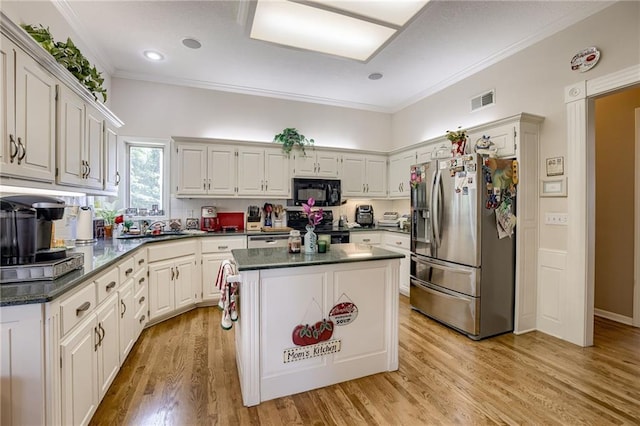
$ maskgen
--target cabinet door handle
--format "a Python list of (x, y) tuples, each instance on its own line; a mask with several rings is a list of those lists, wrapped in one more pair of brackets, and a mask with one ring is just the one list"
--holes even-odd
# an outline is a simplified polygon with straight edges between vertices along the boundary
[(211, 187), (211, 179), (209, 179), (208, 182), (208, 188), (210, 191)]
[(141, 304), (146, 300), (145, 296), (142, 296), (139, 301), (139, 304)]
[(206, 188), (206, 184), (207, 184), (206, 180), (207, 179), (203, 180), (203, 190), (204, 190), (208, 189)]
[(398, 245), (402, 245), (402, 242), (398, 241), (396, 241), (395, 244)]
[(18, 137), (18, 151), (22, 150), (22, 154), (18, 154), (18, 165), (20, 165), (22, 160), (23, 160), (26, 155), (26, 148), (22, 141), (20, 137)]
[(10, 134), (9, 137), (9, 141), (10, 147), (13, 152), (10, 152), (10, 163), (13, 163), (15, 158), (18, 154), (19, 150), (18, 146), (16, 143), (12, 134)]
[(91, 172), (91, 168), (89, 162), (87, 162), (87, 173), (86, 177), (88, 178), (89, 177)]
[(180, 268), (176, 267), (176, 279), (180, 278), (179, 277), (179, 269)]
[(100, 340), (99, 340), (98, 344), (100, 347), (104, 339), (106, 332), (104, 328), (103, 329), (102, 325), (100, 321), (98, 324), (99, 329), (102, 333), (101, 337), (100, 335)]
[(146, 317), (145, 315), (142, 315), (139, 321), (141, 323), (143, 323), (145, 321)]
[(116, 285), (116, 283), (117, 282), (113, 281), (111, 282), (107, 285), (106, 286), (106, 291), (108, 292), (113, 289)]
[(171, 279), (174, 280), (175, 278), (175, 272), (173, 266), (171, 269)]
[(265, 191), (268, 191), (268, 181), (265, 181)]
[(94, 345), (94, 351), (97, 351), (97, 349), (100, 343), (101, 339), (101, 337), (97, 327), (94, 327), (94, 333), (96, 334), (97, 338), (96, 337), (96, 342)]
[(129, 268), (125, 271), (125, 275), (127, 276), (129, 275), (133, 272), (133, 268)]
[(363, 182), (363, 192), (365, 192), (365, 185)]
[(122, 299), (120, 301), (121, 305), (123, 308), (123, 310), (121, 312), (121, 318), (123, 318), (124, 314), (125, 314), (127, 309), (126, 305)]
[(261, 191), (264, 191), (264, 182), (262, 179), (261, 184)]
[(145, 260), (144, 259), (140, 259), (139, 261), (138, 259), (138, 265), (140, 265), (144, 264)]
[(86, 301), (76, 309), (76, 316), (78, 316), (82, 313), (81, 312), (87, 311), (90, 308), (91, 304), (90, 302)]
[(119, 185), (121, 177), (120, 176), (119, 172), (117, 170), (116, 172), (116, 178), (115, 185)]
[(139, 279), (139, 285), (143, 283), (145, 280), (145, 278), (143, 277)]
[(364, 241), (362, 242), (370, 242), (370, 239), (366, 238), (362, 240)]
[(367, 192), (369, 192), (369, 187), (368, 183), (366, 184)]

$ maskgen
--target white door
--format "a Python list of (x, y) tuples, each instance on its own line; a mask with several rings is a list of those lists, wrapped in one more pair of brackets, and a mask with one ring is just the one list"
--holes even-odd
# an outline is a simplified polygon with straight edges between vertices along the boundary
[(387, 168), (386, 157), (368, 157), (366, 161), (366, 195), (381, 197), (386, 196), (387, 183), (386, 182), (386, 174)]
[(108, 191), (117, 191), (120, 180), (120, 174), (118, 168), (118, 155), (117, 134), (114, 128), (107, 126), (105, 128), (105, 140), (104, 138), (105, 150), (104, 157), (105, 161), (104, 172), (105, 170), (104, 183), (104, 189)]
[(316, 153), (317, 175), (326, 178), (338, 178), (338, 168), (339, 162), (338, 154), (329, 152), (324, 152), (320, 151)]
[(55, 98), (56, 88), (55, 79), (33, 60), (21, 51), (16, 52), (16, 83), (15, 87), (16, 109), (16, 128), (17, 142), (19, 151), (15, 162), (8, 167), (3, 169), (3, 173), (19, 174), (22, 178), (49, 182), (53, 182), (55, 177)]
[(94, 108), (86, 107), (85, 123), (86, 141), (84, 145), (84, 152), (83, 156), (87, 164), (88, 170), (86, 177), (86, 186), (99, 189), (103, 189), (103, 163), (104, 141), (104, 123), (103, 118)]
[(167, 260), (163, 261), (155, 262), (149, 264), (149, 299), (150, 319), (154, 319), (159, 316), (172, 312), (175, 305), (174, 286), (175, 272), (173, 260)]
[(62, 408), (62, 425), (84, 425), (88, 424), (97, 407), (98, 399), (98, 378), (97, 355), (99, 336), (96, 318), (93, 314), (89, 319), (77, 326), (77, 329), (64, 339), (59, 346), (62, 359), (61, 388)]
[(215, 145), (208, 148), (208, 193), (211, 195), (235, 195), (237, 190), (236, 148), (232, 146)]
[(362, 196), (365, 192), (365, 158), (362, 156), (354, 156), (344, 155), (342, 165), (341, 184), (343, 196)]
[(178, 309), (182, 307), (191, 305), (195, 303), (199, 300), (200, 286), (198, 285), (200, 282), (195, 270), (195, 256), (187, 256), (175, 260), (175, 308)]
[(86, 169), (83, 159), (83, 147), (85, 139), (85, 106), (83, 101), (76, 95), (64, 86), (60, 86), (57, 103), (57, 136), (58, 140), (57, 147), (57, 163), (58, 171), (57, 182), (63, 184), (76, 185), (81, 186), (85, 184), (84, 176)]
[(100, 335), (97, 353), (98, 360), (97, 364), (98, 374), (98, 397), (100, 401), (105, 394), (119, 370), (120, 364), (119, 337), (119, 318), (118, 299), (117, 294), (114, 294), (104, 301), (96, 312), (97, 318), (98, 331)]
[(289, 198), (291, 193), (291, 180), (289, 170), (289, 157), (279, 149), (266, 149), (264, 152), (264, 165), (265, 195), (277, 197)]
[(265, 191), (264, 166), (264, 150), (252, 148), (238, 148), (238, 174), (237, 179), (238, 195), (250, 195), (261, 196)]
[(207, 148), (205, 145), (191, 144), (177, 144), (177, 182), (176, 195), (204, 195), (207, 191)]

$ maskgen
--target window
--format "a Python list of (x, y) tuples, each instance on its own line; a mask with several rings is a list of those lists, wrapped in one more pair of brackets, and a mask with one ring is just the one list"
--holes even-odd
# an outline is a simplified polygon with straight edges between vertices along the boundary
[(139, 141), (125, 140), (127, 171), (126, 207), (144, 209), (150, 212), (153, 206), (157, 206), (157, 210), (163, 210), (165, 215), (169, 215), (168, 208), (169, 176), (168, 141)]

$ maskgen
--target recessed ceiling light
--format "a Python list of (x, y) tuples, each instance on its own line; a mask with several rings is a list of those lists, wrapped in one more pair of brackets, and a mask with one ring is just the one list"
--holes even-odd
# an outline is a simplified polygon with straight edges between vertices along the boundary
[(147, 50), (143, 52), (146, 59), (153, 61), (160, 61), (164, 59), (164, 55), (156, 51), (151, 50)]
[(383, 74), (381, 73), (375, 72), (377, 73), (372, 73), (367, 77), (371, 80), (378, 80), (382, 78), (383, 76)]
[(182, 39), (182, 44), (186, 47), (192, 49), (198, 49), (202, 46), (201, 42), (196, 39), (191, 37), (187, 37), (187, 38)]

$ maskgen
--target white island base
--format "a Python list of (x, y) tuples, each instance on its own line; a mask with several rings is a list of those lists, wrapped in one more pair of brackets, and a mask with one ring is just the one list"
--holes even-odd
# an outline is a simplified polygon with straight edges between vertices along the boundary
[[(268, 400), (318, 388), (377, 373), (398, 370), (398, 312), (399, 258), (391, 258), (383, 260), (337, 263), (314, 266), (279, 267), (275, 269), (241, 270), (239, 319), (235, 325), (236, 358), (244, 406), (252, 406)], [(357, 308), (357, 316), (349, 315), (341, 317), (343, 322), (352, 321), (344, 325), (334, 325), (332, 336), (325, 341), (307, 346), (298, 346), (292, 342), (293, 331), (298, 325), (313, 324), (329, 318), (330, 310), (341, 302), (352, 302)]]

